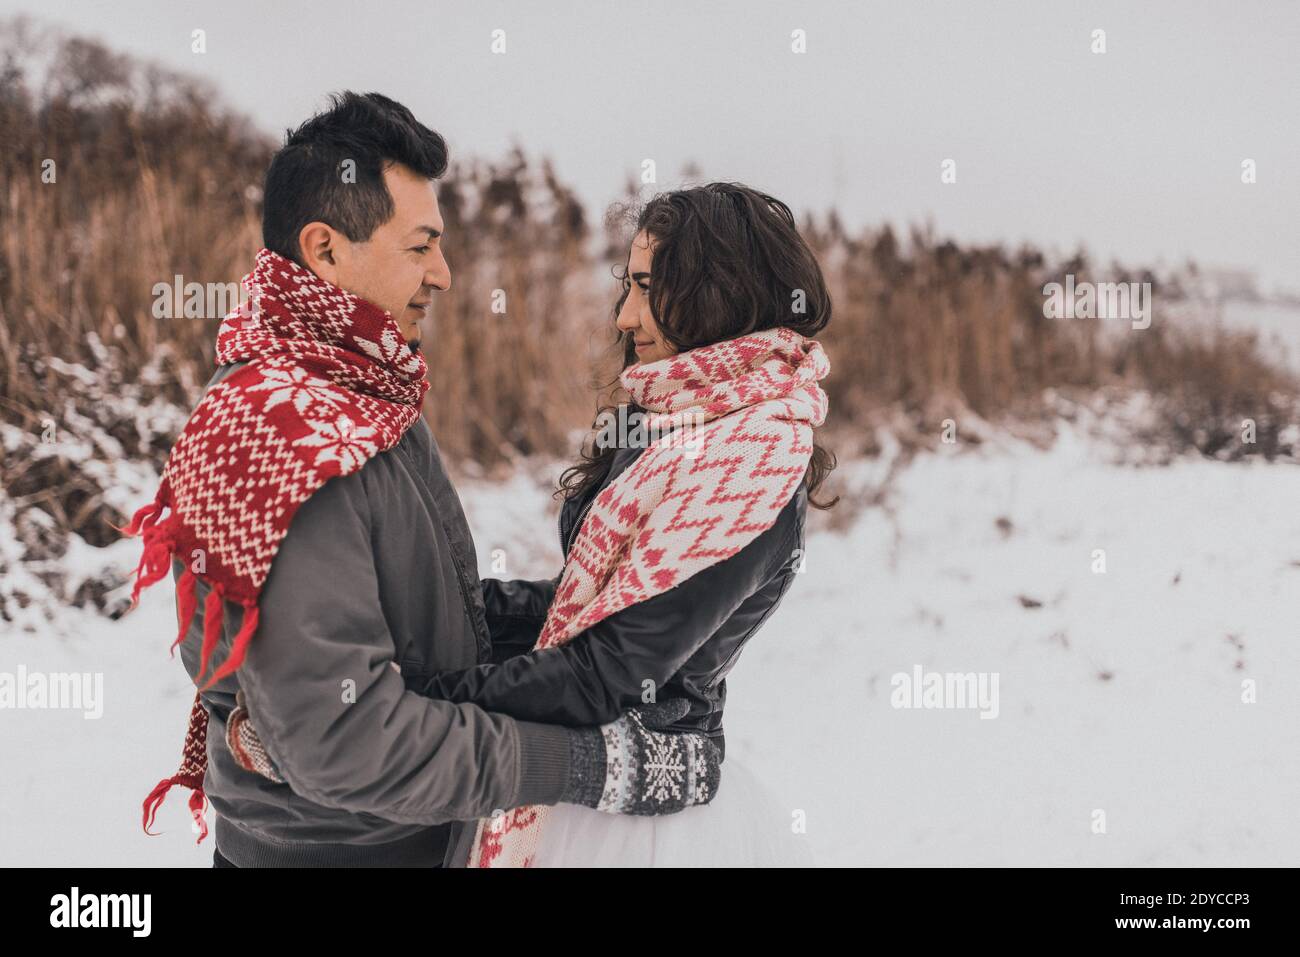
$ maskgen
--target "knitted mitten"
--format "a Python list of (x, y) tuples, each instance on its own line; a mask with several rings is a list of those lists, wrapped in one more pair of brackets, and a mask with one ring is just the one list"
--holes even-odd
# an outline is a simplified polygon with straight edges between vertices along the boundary
[(237, 763), (246, 770), (259, 774), (277, 783), (285, 782), (263, 746), (252, 724), (240, 689), (236, 694), (236, 707), (227, 719), (226, 728), (226, 743)]
[(714, 798), (720, 780), (721, 751), (702, 733), (660, 731), (685, 715), (690, 705), (684, 698), (632, 708), (615, 721), (597, 728), (570, 729), (570, 782), (560, 802), (588, 806), (609, 813), (649, 816), (673, 813), (697, 804), (706, 804)]

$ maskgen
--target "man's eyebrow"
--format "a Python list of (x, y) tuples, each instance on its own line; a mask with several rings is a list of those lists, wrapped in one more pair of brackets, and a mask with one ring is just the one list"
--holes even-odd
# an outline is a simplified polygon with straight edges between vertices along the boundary
[(439, 238), (442, 234), (441, 231), (431, 226), (426, 225), (422, 225), (413, 228), (412, 232), (415, 233), (424, 232), (428, 234), (428, 238), (433, 239)]

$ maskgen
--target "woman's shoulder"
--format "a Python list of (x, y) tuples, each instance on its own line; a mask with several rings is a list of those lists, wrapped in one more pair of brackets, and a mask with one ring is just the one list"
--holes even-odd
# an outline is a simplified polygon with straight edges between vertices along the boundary
[(806, 483), (801, 481), (790, 499), (781, 509), (772, 525), (763, 535), (767, 538), (766, 547), (774, 552), (774, 558), (780, 559), (777, 563), (778, 568), (785, 563), (796, 550), (802, 548), (807, 507), (807, 492)]
[(723, 562), (719, 572), (742, 569), (753, 585), (752, 590), (757, 590), (773, 580), (795, 559), (802, 553), (807, 499), (806, 491), (802, 483), (793, 495), (777, 513), (769, 525), (734, 554)]

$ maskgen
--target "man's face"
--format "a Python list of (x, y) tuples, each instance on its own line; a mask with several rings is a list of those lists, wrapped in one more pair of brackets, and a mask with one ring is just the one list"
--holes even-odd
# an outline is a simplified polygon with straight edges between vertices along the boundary
[(311, 225), (304, 229), (302, 245), (307, 266), (323, 278), (389, 312), (414, 352), (421, 340), (421, 321), (429, 315), (433, 290), (448, 290), (452, 276), (439, 244), (444, 228), (433, 181), (397, 163), (386, 168), (383, 178), (394, 203), (394, 215), (363, 242), (352, 242), (331, 228), (324, 242), (330, 254), (321, 256), (313, 245), (317, 238)]

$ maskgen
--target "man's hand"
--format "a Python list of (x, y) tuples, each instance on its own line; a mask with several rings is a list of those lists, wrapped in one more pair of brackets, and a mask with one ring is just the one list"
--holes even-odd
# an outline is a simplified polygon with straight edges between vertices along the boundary
[(660, 731), (686, 715), (690, 703), (682, 698), (635, 707), (610, 724), (595, 728), (574, 729), (570, 733), (571, 763), (570, 782), (561, 802), (583, 805), (610, 813), (650, 816), (673, 813), (694, 805), (706, 804), (714, 798), (720, 781), (721, 751), (706, 736), (698, 733)]

